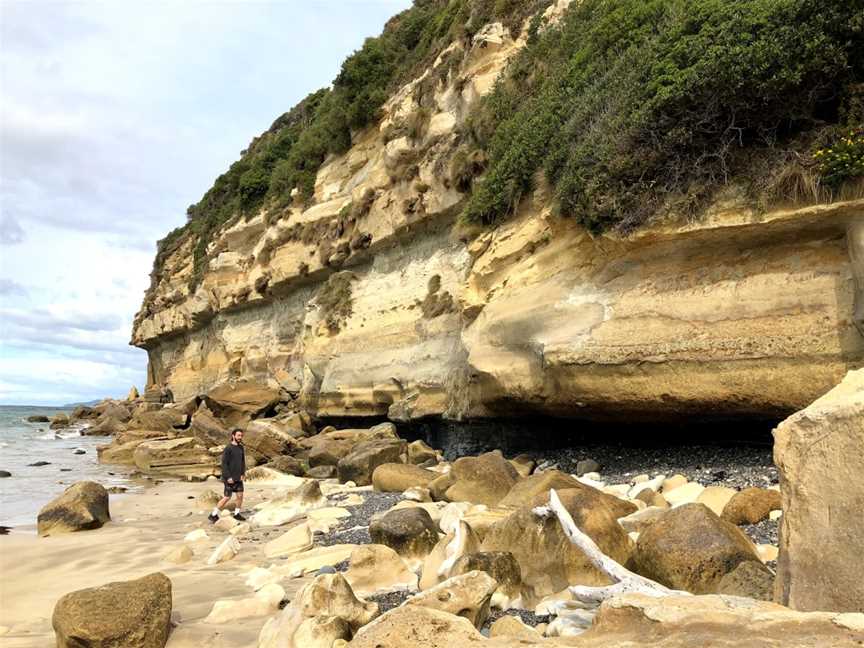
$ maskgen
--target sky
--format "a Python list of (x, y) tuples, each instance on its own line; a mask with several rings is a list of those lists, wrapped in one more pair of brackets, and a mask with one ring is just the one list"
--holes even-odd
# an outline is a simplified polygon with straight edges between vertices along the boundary
[(61, 2), (0, 0), (0, 404), (61, 404), (124, 396), (132, 385), (144, 390), (147, 352), (128, 346), (132, 321), (147, 287), (157, 240), (184, 222), (187, 205), (196, 202), (253, 138), (307, 94), (333, 81), (344, 58), (381, 29), (389, 17), (410, 5), (410, 0), (148, 1)]

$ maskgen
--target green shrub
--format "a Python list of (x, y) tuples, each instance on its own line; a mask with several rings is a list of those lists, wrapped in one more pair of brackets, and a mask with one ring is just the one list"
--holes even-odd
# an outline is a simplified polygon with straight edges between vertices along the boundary
[(670, 203), (697, 211), (721, 185), (746, 180), (761, 152), (785, 145), (836, 116), (846, 88), (862, 78), (862, 3), (821, 0), (586, 0), (571, 7), (560, 27), (543, 31), (523, 50), (470, 120), (470, 133), (489, 153), (490, 169), (477, 186), (462, 216), (471, 222), (492, 223), (507, 215), (531, 187), (535, 172), (542, 169), (554, 187), (562, 214), (573, 216), (593, 231), (634, 228)]
[(839, 187), (846, 181), (864, 176), (864, 125), (847, 131), (837, 138), (830, 147), (818, 149), (814, 153), (813, 157), (817, 164), (821, 180), (826, 185), (833, 188)]

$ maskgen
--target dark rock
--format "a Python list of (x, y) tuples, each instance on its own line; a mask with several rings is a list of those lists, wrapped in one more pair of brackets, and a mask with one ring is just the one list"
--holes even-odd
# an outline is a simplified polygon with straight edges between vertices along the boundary
[(74, 450), (73, 454), (78, 455), (82, 455), (86, 454), (86, 450), (85, 450), (81, 448), (78, 448)]
[(576, 465), (576, 474), (579, 476), (592, 472), (599, 472), (601, 467), (598, 462), (592, 459), (586, 459), (579, 461)]
[(108, 500), (108, 492), (100, 484), (90, 481), (78, 482), (67, 488), (64, 492), (41, 509), (37, 518), (37, 529), (40, 536), (95, 529), (99, 528), (110, 519)]
[(0, 470), (0, 478), (7, 478), (12, 476), (13, 475), (9, 472), (4, 470)]
[(327, 479), (335, 477), (336, 473), (336, 466), (332, 465), (321, 465), (309, 468), (306, 472), (306, 476), (315, 479)]
[(26, 418), (26, 422), (37, 423), (47, 423), (51, 420), (47, 416), (43, 415), (31, 415)]
[(379, 519), (370, 522), (369, 531), (371, 538), (374, 543), (386, 545), (401, 555), (407, 557), (421, 557), (427, 555), (438, 542), (438, 531), (428, 512), (424, 509), (417, 507), (389, 511)]
[(770, 570), (762, 564), (752, 560), (748, 560), (739, 564), (735, 569), (723, 576), (717, 589), (718, 594), (741, 596), (761, 600), (769, 601), (773, 600), (774, 576)]
[(46, 461), (38, 461), (27, 465), (30, 467), (39, 467), (49, 465), (51, 465), (51, 463)]

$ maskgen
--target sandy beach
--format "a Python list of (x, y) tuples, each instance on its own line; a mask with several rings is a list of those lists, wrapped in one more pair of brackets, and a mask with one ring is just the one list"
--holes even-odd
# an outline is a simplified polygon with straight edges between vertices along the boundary
[[(221, 624), (203, 623), (217, 599), (247, 598), (254, 592), (244, 584), (246, 573), (254, 567), (275, 561), (264, 556), (263, 543), (291, 527), (286, 526), (254, 531), (241, 539), (241, 551), (234, 559), (214, 566), (206, 566), (205, 561), (227, 534), (210, 526), (194, 499), (206, 489), (221, 490), (218, 482), (195, 483), (175, 481), (166, 481), (148, 488), (142, 493), (111, 496), (112, 521), (100, 529), (41, 538), (36, 535), (35, 526), (17, 528), (8, 536), (0, 537), (0, 572), (3, 576), (0, 588), (0, 625), (9, 629), (0, 639), (0, 645), (10, 648), (34, 648), (55, 646), (51, 617), (56, 601), (66, 593), (115, 581), (135, 579), (157, 571), (165, 573), (172, 581), (174, 602), (172, 619), (176, 625), (166, 645), (172, 648), (207, 646), (211, 648), (241, 648), (257, 646), (258, 633), (268, 617), (264, 616)], [(192, 545), (195, 556), (186, 564), (174, 565), (162, 559), (169, 550), (181, 544), (185, 535), (199, 527), (207, 530), (210, 538)], [(255, 485), (247, 489), (247, 502), (249, 508), (272, 494), (274, 487)], [(282, 584), (289, 598), (309, 579), (285, 579)]]

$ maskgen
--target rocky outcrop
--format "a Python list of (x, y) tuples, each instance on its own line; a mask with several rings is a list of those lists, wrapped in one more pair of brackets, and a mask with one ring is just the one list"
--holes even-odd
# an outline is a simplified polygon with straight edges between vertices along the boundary
[(850, 371), (842, 383), (806, 408), (782, 422), (775, 431), (774, 457), (780, 473), (783, 515), (780, 519), (780, 538), (775, 600), (796, 609), (864, 612), (864, 566), (861, 559), (861, 505), (864, 500), (864, 487), (861, 476), (864, 471), (864, 370)]
[[(308, 409), (321, 416), (386, 416), (401, 420), (425, 417), (496, 417), (530, 413), (602, 419), (671, 418), (698, 411), (702, 417), (788, 416), (837, 383), (849, 366), (864, 360), (864, 340), (855, 327), (861, 321), (864, 268), (860, 227), (853, 226), (864, 210), (862, 200), (792, 208), (755, 209), (731, 196), (715, 204), (700, 221), (662, 217), (633, 234), (593, 236), (572, 221), (556, 216), (553, 196), (540, 179), (509, 221), (483, 232), (449, 232), (468, 190), (447, 173), (460, 149), (459, 133), (472, 106), (491, 90), (497, 77), (527, 40), (496, 23), (477, 31), (471, 40), (454, 46), (383, 104), (381, 122), (355, 133), (349, 151), (331, 157), (318, 171), (312, 201), (235, 220), (214, 235), (202, 279), (191, 288), (192, 241), (184, 241), (164, 257), (134, 327), (132, 342), (148, 350), (150, 383), (169, 386), (178, 399), (202, 393), (230, 379), (252, 379), (295, 393)], [(422, 125), (416, 139), (393, 134), (410, 119)], [(416, 97), (434, 80), (421, 105)], [(561, 1), (552, 15), (560, 16), (568, 3)]]
[(217, 474), (219, 469), (219, 455), (210, 453), (192, 437), (181, 437), (173, 439), (144, 441), (133, 450), (133, 461), (140, 470), (146, 473), (171, 475), (176, 476), (192, 476), (205, 477), (212, 474)]
[(45, 536), (100, 528), (110, 520), (108, 492), (99, 483), (88, 481), (76, 482), (59, 496), (44, 506), (37, 515), (37, 531), (40, 536)]
[(98, 646), (104, 648), (162, 648), (166, 644), (171, 627), (172, 595), (171, 581), (162, 573), (154, 573), (137, 580), (111, 583), (98, 587), (76, 591), (62, 597), (55, 606), (52, 621), (58, 648), (80, 648), (84, 646)]

